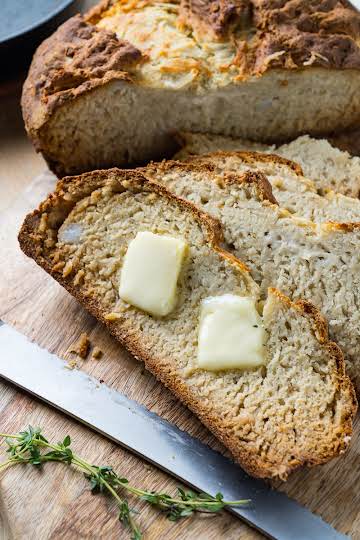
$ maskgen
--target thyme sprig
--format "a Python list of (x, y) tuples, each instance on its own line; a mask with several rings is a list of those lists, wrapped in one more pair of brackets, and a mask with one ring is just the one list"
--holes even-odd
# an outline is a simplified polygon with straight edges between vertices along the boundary
[(18, 464), (30, 464), (36, 467), (40, 467), (47, 462), (58, 462), (74, 466), (82, 472), (90, 484), (90, 488), (93, 494), (106, 493), (112, 496), (116, 502), (118, 509), (118, 519), (131, 533), (131, 540), (141, 540), (142, 536), (140, 529), (134, 517), (137, 512), (134, 508), (130, 507), (127, 498), (123, 496), (126, 492), (146, 502), (164, 512), (168, 520), (175, 521), (189, 516), (196, 512), (206, 512), (215, 513), (227, 506), (246, 505), (250, 500), (224, 501), (223, 496), (220, 492), (214, 497), (204, 493), (198, 494), (190, 490), (177, 489), (178, 495), (174, 497), (166, 493), (145, 490), (132, 486), (127, 479), (118, 475), (111, 466), (100, 466), (92, 465), (72, 451), (70, 435), (66, 436), (63, 441), (56, 444), (50, 443), (42, 434), (41, 429), (29, 426), (28, 429), (17, 434), (0, 433), (0, 437), (4, 438), (7, 446), (8, 459), (0, 464), (0, 472), (8, 467)]

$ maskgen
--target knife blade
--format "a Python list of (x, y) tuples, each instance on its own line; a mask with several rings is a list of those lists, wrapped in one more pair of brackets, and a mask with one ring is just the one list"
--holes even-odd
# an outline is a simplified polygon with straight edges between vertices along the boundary
[(248, 506), (228, 508), (231, 512), (270, 538), (281, 540), (338, 540), (348, 538), (282, 492), (274, 490), (263, 481), (250, 477), (235, 463), (141, 405), (79, 370), (68, 370), (63, 360), (27, 339), (24, 335), (0, 321), (0, 376), (88, 426), (194, 488), (213, 495), (221, 491), (226, 500), (252, 499)]

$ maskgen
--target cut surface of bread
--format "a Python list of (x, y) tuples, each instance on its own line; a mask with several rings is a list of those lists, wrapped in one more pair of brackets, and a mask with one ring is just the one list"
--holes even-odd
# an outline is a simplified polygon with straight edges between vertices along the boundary
[(311, 179), (315, 182), (317, 188), (324, 193), (328, 190), (332, 190), (337, 193), (356, 198), (360, 198), (360, 157), (356, 156), (352, 156), (346, 151), (342, 151), (334, 147), (326, 139), (315, 139), (308, 136), (302, 136), (288, 144), (285, 144), (278, 147), (275, 152), (281, 156), (297, 162), (302, 168), (305, 176)]
[(191, 157), (221, 151), (230, 152), (234, 151), (269, 153), (275, 153), (277, 145), (273, 144), (259, 143), (246, 139), (208, 133), (192, 132), (180, 132), (175, 135), (180, 148), (172, 158), (176, 160), (186, 160)]
[(171, 133), (181, 130), (208, 132), (269, 142), (289, 140), (301, 134), (326, 134), (349, 128), (358, 128), (360, 123), (360, 83), (359, 12), (347, 2), (288, 2), (244, 0), (236, 6), (227, 0), (211, 0), (196, 3), (183, 0), (176, 2), (114, 0), (103, 3), (90, 14), (70, 19), (39, 47), (35, 55), (24, 89), (22, 103), (26, 127), (38, 150), (42, 152), (52, 168), (59, 174), (162, 157), (172, 149)]
[(148, 166), (143, 172), (148, 177), (161, 183), (178, 196), (188, 200), (221, 221), (227, 249), (247, 264), (260, 287), (262, 295), (266, 297), (268, 287), (275, 287), (293, 299), (303, 298), (315, 304), (328, 320), (330, 335), (340, 346), (344, 352), (347, 370), (360, 394), (360, 310), (360, 224), (328, 223), (317, 225), (311, 221), (296, 218), (275, 204), (268, 181), (262, 173), (248, 172), (241, 176), (228, 173), (223, 175), (213, 174), (211, 165), (183, 164), (179, 162), (165, 162)]
[(300, 166), (293, 162), (275, 155), (250, 152), (224, 152), (220, 151), (198, 156), (192, 156), (189, 160), (199, 163), (210, 164), (215, 167), (215, 172), (222, 174), (227, 172), (240, 173), (247, 170), (264, 172), (271, 184), (273, 193), (280, 206), (292, 213), (318, 223), (330, 221), (343, 222), (360, 222), (360, 200), (331, 191), (321, 194), (322, 190), (318, 189), (316, 183), (304, 177)]
[(257, 143), (243, 139), (200, 133), (189, 133), (179, 133), (178, 138), (181, 148), (173, 158), (183, 160), (195, 155), (206, 154), (218, 151), (252, 151), (276, 154), (299, 164), (305, 177), (313, 181), (319, 194), (323, 194), (330, 190), (350, 197), (359, 198), (360, 192), (360, 156), (350, 156), (349, 152), (340, 150), (332, 145), (325, 139), (316, 139), (306, 135), (300, 137), (287, 144), (277, 146)]
[[(345, 450), (349, 442), (356, 401), (351, 383), (345, 374), (342, 354), (337, 345), (328, 339), (326, 324), (319, 312), (309, 302), (299, 301), (294, 303), (275, 289), (270, 289), (264, 302), (263, 319), (267, 334), (265, 366), (250, 369), (213, 372), (197, 369), (196, 362), (200, 302), (207, 297), (230, 293), (259, 299), (259, 289), (244, 264), (220, 248), (221, 230), (218, 222), (189, 203), (172, 196), (163, 186), (147, 181), (139, 172), (112, 170), (65, 179), (40, 207), (26, 218), (19, 235), (21, 248), (70, 292), (96, 317), (108, 326), (110, 332), (138, 358), (198, 416), (230, 450), (237, 461), (250, 473), (262, 477), (285, 477), (300, 465), (313, 465), (325, 462)], [(184, 239), (189, 247), (189, 253), (178, 282), (178, 302), (173, 312), (162, 318), (156, 318), (123, 302), (118, 295), (119, 277), (127, 246), (137, 233), (145, 230)]]

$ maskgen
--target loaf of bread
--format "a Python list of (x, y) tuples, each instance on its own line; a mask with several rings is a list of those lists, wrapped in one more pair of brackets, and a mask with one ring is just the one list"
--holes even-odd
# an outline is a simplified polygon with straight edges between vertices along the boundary
[(220, 176), (216, 163), (187, 164), (168, 162), (153, 164), (144, 169), (144, 173), (149, 179), (158, 181), (178, 196), (188, 200), (221, 221), (227, 248), (250, 268), (253, 277), (260, 286), (262, 295), (266, 297), (268, 287), (275, 287), (293, 300), (303, 298), (315, 304), (328, 320), (330, 335), (340, 346), (344, 352), (347, 370), (360, 396), (360, 311), (360, 223), (323, 223), (317, 226), (314, 222), (296, 218), (275, 204), (270, 185), (262, 173), (245, 173), (242, 177), (224, 172)]
[[(270, 288), (263, 300), (263, 323), (267, 333), (265, 365), (249, 369), (235, 369), (217, 372), (197, 368), (197, 347), (200, 304), (205, 297), (231, 293), (260, 300), (259, 289), (244, 264), (219, 247), (222, 237), (218, 221), (168, 192), (163, 186), (148, 181), (138, 172), (113, 169), (64, 179), (38, 210), (27, 216), (19, 236), (21, 248), (70, 292), (97, 318), (108, 326), (111, 333), (186, 404), (196, 413), (199, 417), (230, 450), (237, 461), (254, 476), (286, 478), (289, 473), (301, 465), (313, 465), (322, 463), (343, 452), (349, 443), (356, 403), (352, 386), (344, 371), (343, 355), (337, 345), (329, 340), (325, 320), (311, 304), (301, 300), (294, 303), (276, 289)], [(189, 247), (189, 253), (178, 282), (178, 301), (174, 311), (165, 317), (157, 318), (126, 303), (119, 297), (119, 280), (123, 262), (129, 243), (140, 230), (184, 239)], [(248, 190), (265, 194), (270, 186), (265, 182), (253, 182)]]
[[(276, 154), (299, 164), (305, 176), (313, 181), (318, 192), (325, 195), (329, 190), (351, 197), (360, 198), (360, 157), (351, 155), (346, 151), (341, 151), (324, 139), (315, 139), (307, 135), (302, 136), (287, 144), (277, 146), (251, 142), (247, 140), (208, 134), (187, 132), (178, 134), (177, 138), (181, 147), (173, 158), (185, 160), (195, 155), (206, 154), (218, 151), (252, 151)], [(360, 134), (356, 135), (360, 138)]]
[(259, 171), (265, 174), (272, 186), (273, 193), (280, 206), (292, 213), (318, 223), (329, 221), (345, 222), (360, 222), (360, 200), (317, 187), (321, 181), (317, 183), (304, 177), (300, 166), (295, 163), (273, 154), (234, 152), (224, 152), (220, 151), (200, 156), (192, 156), (189, 160), (202, 164), (209, 163), (214, 166), (217, 173), (230, 172)]
[(87, 16), (71, 18), (38, 48), (23, 90), (22, 107), (27, 130), (35, 145), (58, 175), (163, 157), (172, 150), (172, 132), (184, 130), (207, 132), (269, 142), (290, 140), (302, 134), (323, 134), (360, 127), (360, 14), (348, 1), (262, 0), (242, 0), (236, 3), (225, 0), (162, 2), (155, 0), (136, 2), (125, 0), (105, 0)]

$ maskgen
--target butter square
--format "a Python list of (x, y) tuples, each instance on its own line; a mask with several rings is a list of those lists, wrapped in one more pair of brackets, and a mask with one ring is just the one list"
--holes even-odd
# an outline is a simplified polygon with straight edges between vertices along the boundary
[(125, 256), (120, 279), (119, 296), (126, 302), (155, 316), (164, 316), (168, 314), (175, 308), (177, 283), (183, 260), (187, 250), (187, 244), (183, 240), (164, 235), (160, 235), (145, 231), (138, 232), (135, 238), (130, 242)]
[(207, 370), (217, 371), (219, 370), (253, 368), (265, 363), (265, 338), (266, 334), (263, 326), (262, 319), (257, 311), (254, 298), (242, 297), (230, 294), (217, 297), (209, 297), (202, 302), (200, 316), (200, 323), (198, 341), (198, 367)]

